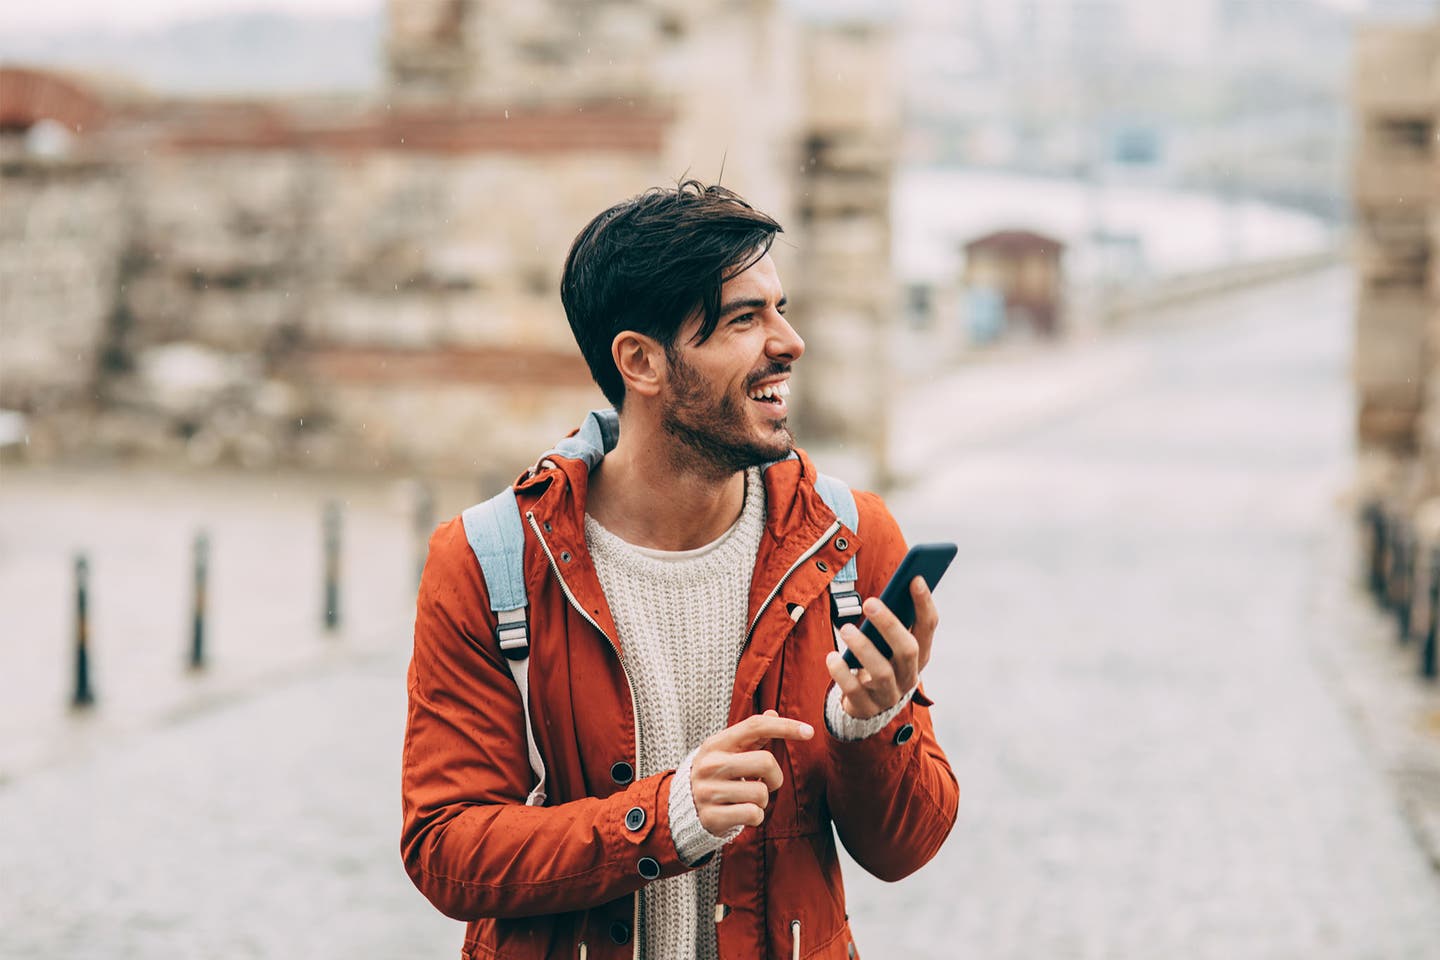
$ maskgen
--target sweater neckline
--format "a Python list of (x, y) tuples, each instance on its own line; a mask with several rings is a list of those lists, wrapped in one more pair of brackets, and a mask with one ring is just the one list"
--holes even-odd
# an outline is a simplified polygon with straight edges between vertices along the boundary
[(745, 489), (741, 512), (731, 526), (710, 542), (699, 547), (683, 550), (665, 550), (633, 544), (612, 532), (587, 512), (584, 519), (587, 536), (606, 541), (636, 556), (664, 564), (681, 563), (705, 557), (717, 551), (732, 539), (752, 512), (758, 512), (763, 526), (763, 485), (758, 467), (750, 467), (745, 470)]

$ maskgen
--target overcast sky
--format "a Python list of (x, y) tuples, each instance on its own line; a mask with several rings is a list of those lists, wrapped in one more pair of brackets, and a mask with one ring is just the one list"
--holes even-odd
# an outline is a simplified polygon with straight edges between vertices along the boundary
[[(61, 0), (57, 2), (27, 2), (10, 0), (0, 3), (0, 31), (26, 29), (46, 32), (77, 27), (111, 28), (131, 30), (157, 26), (178, 20), (199, 18), (219, 13), (230, 13), (248, 10), (267, 10), (298, 14), (332, 15), (362, 13), (380, 8), (384, 0), (122, 0)], [(1356, 10), (1365, 0), (1323, 0), (1333, 6)]]
[(316, 15), (357, 14), (379, 9), (384, 0), (122, 0), (64, 0), (48, 2), (0, 2), (0, 31), (23, 29), (49, 31), (80, 27), (134, 29), (158, 26), (180, 20), (202, 18), (216, 14), (260, 10)]

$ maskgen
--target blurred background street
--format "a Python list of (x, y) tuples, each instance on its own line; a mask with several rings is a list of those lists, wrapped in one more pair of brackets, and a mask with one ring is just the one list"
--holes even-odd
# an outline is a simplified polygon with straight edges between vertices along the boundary
[[(1437, 266), (1440, 19), (1432, 2), (1079, 0), (870, 3), (543, 3), (517, 8), (464, 0), (157, 0), (113, 10), (98, 3), (0, 13), (0, 958), (453, 958), (463, 933), (412, 889), (399, 861), (399, 761), (415, 583), (428, 530), (503, 485), (600, 400), (575, 349), (554, 289), (569, 240), (603, 206), (684, 173), (725, 181), (786, 224), (775, 254), (808, 353), (796, 366), (792, 420), (821, 468), (883, 491), (911, 541), (953, 538), (961, 552), (939, 591), (943, 624), (926, 684), (962, 792), (959, 823), (937, 860), (904, 882), (883, 885), (847, 862), (848, 907), (862, 957), (966, 958), (1427, 960), (1440, 957), (1440, 687), (1423, 673), (1440, 615), (1440, 407), (1431, 403)], [(75, 708), (76, 561), (86, 558), (90, 707)], [(191, 668), (195, 542), (208, 543), (203, 669)], [(326, 627), (327, 538), (335, 543), (338, 624)]]

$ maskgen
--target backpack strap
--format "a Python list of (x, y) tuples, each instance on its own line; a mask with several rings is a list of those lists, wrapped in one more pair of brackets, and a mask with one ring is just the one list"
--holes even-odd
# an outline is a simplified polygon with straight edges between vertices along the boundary
[[(857, 624), (862, 617), (861, 608), (862, 600), (855, 588), (858, 575), (856, 558), (853, 554), (830, 583), (832, 620), (836, 629), (846, 624)], [(826, 504), (849, 529), (858, 532), (858, 512), (851, 489), (843, 480), (821, 473), (816, 475), (815, 488)]]
[(532, 476), (545, 466), (553, 466), (552, 457), (557, 456), (580, 460), (586, 464), (587, 469), (592, 470), (618, 442), (619, 430), (618, 412), (613, 408), (591, 410), (575, 434), (561, 439), (537, 461), (530, 471)]
[(526, 728), (526, 740), (530, 766), (537, 783), (526, 798), (526, 806), (542, 806), (545, 802), (546, 770), (535, 739), (529, 701), (529, 631), (526, 611), (528, 603), (523, 574), (524, 530), (513, 488), (508, 487), (501, 493), (464, 511), (462, 518), (468, 542), (480, 565), (490, 599), (491, 610), (496, 614), (498, 644), (520, 693)]

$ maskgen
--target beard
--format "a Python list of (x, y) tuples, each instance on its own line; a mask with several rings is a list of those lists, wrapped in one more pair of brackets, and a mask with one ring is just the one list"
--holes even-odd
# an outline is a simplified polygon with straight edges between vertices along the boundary
[[(667, 360), (671, 369), (671, 401), (661, 415), (661, 426), (675, 441), (672, 457), (675, 466), (683, 470), (723, 478), (745, 469), (788, 457), (794, 446), (794, 436), (787, 426), (787, 417), (777, 420), (770, 441), (759, 440), (753, 435), (746, 405), (749, 397), (711, 393), (702, 377), (675, 351), (667, 350)], [(789, 366), (779, 365), (754, 374), (747, 381), (747, 385), (785, 372)]]

